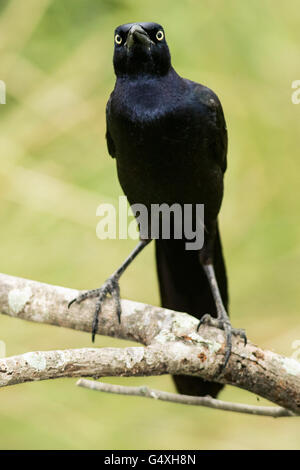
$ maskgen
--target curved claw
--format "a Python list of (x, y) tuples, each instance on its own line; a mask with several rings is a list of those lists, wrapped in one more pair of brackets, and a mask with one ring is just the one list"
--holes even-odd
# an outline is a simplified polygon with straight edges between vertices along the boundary
[(77, 298), (75, 298), (71, 300), (68, 304), (68, 310), (70, 308), (72, 304), (76, 302)]
[(231, 342), (232, 335), (236, 336), (240, 336), (244, 341), (244, 346), (246, 346), (247, 342), (247, 337), (245, 331), (242, 329), (236, 329), (232, 328), (231, 324), (229, 323), (224, 322), (224, 330), (226, 337), (226, 346), (224, 358), (224, 362), (221, 368), (221, 373), (223, 372), (227, 365), (231, 354), (232, 348), (232, 340)]
[[(94, 327), (93, 325), (92, 336), (92, 343), (96, 342), (95, 341), (95, 337), (97, 328), (98, 325), (95, 325)], [(97, 323), (98, 324), (98, 320)], [(94, 325), (94, 323), (92, 324)]]
[(199, 321), (196, 331), (198, 332), (201, 326), (202, 325), (206, 323), (210, 323), (212, 319), (209, 314), (204, 314), (206, 315), (203, 315)]
[(100, 313), (96, 310), (94, 314), (94, 316), (92, 326), (92, 340), (93, 344), (95, 340), (95, 336), (97, 331), (99, 319), (98, 314)]
[(120, 298), (118, 297), (119, 298), (115, 298), (116, 311), (118, 319), (119, 325), (121, 322), (121, 307)]
[(227, 365), (230, 357), (232, 348), (232, 344), (231, 340), (232, 332), (231, 327), (225, 324), (224, 326), (224, 330), (226, 335), (226, 348), (224, 358), (224, 363), (223, 363), (221, 368), (221, 372), (223, 372)]
[(105, 299), (108, 293), (112, 293), (107, 289), (105, 284), (101, 289), (100, 287), (100, 292), (99, 297), (96, 304), (92, 326), (92, 342), (94, 342), (98, 327), (99, 319), (99, 315), (101, 311), (102, 305), (102, 303)]
[(240, 330), (239, 335), (244, 341), (244, 346), (248, 345), (247, 344), (247, 338), (246, 334), (244, 330)]
[(99, 319), (99, 315), (101, 312), (102, 304), (106, 297), (110, 294), (114, 301), (117, 315), (119, 323), (121, 322), (121, 312), (120, 293), (120, 289), (117, 276), (112, 276), (108, 278), (101, 288), (88, 291), (85, 292), (73, 299), (67, 304), (69, 309), (73, 303), (79, 303), (88, 298), (93, 298), (98, 297), (94, 314), (92, 326), (92, 342), (94, 342), (98, 327)]
[(225, 340), (225, 347), (224, 362), (221, 367), (221, 374), (227, 366), (231, 353), (232, 349), (232, 335), (236, 336), (240, 336), (244, 341), (244, 347), (247, 343), (247, 337), (245, 331), (242, 329), (238, 329), (232, 328), (229, 320), (218, 318), (213, 318), (208, 314), (206, 314), (201, 317), (196, 330), (198, 332), (202, 324), (208, 324), (219, 328), (224, 330), (226, 339)]

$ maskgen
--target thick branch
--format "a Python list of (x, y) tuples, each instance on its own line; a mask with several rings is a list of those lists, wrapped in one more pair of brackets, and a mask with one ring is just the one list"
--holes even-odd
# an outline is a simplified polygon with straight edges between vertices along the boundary
[(65, 377), (78, 377), (129, 376), (159, 375), (168, 372), (166, 365), (169, 353), (162, 350), (162, 346), (150, 346), (146, 348), (142, 347), (114, 348), (88, 348), (68, 350), (44, 351), (29, 352), (21, 355), (0, 359), (0, 387), (22, 383), (30, 381), (43, 380)]
[[(253, 392), (297, 413), (300, 413), (300, 365), (298, 361), (261, 349), (250, 343), (245, 348), (240, 338), (234, 338), (231, 357), (224, 373), (220, 375), (224, 351), (224, 335), (222, 331), (212, 327), (204, 326), (196, 334), (197, 319), (189, 315), (139, 303), (122, 300), (122, 321), (119, 325), (112, 302), (106, 301), (99, 323), (98, 333), (115, 337), (137, 341), (147, 346), (146, 348), (104, 349), (91, 349), (59, 352), (60, 356), (55, 359), (48, 356), (50, 352), (26, 353), (40, 356), (42, 364), (46, 363), (46, 367), (40, 372), (39, 367), (34, 367), (26, 376), (25, 367), (20, 371), (18, 361), (25, 359), (20, 356), (13, 358), (2, 359), (0, 363), (0, 380), (4, 384), (66, 376), (140, 375), (177, 374), (200, 376), (205, 379), (234, 385)], [(79, 293), (73, 290), (26, 280), (5, 275), (0, 275), (0, 309), (2, 313), (27, 320), (67, 327), (90, 332), (94, 305), (94, 301), (88, 300), (80, 305), (73, 305), (69, 311), (66, 304)], [(141, 356), (139, 360), (134, 351), (134, 366), (126, 367), (126, 358), (132, 354), (129, 350), (140, 351)], [(11, 368), (15, 360), (16, 366), (9, 383), (7, 368), (9, 360)], [(111, 367), (112, 357), (122, 361), (118, 367)], [(60, 357), (68, 360), (60, 365)], [(109, 359), (102, 362), (109, 350)]]

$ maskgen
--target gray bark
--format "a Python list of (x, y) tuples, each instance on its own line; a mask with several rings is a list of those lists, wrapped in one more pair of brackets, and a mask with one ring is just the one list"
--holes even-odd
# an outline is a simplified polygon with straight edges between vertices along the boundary
[[(178, 374), (199, 376), (205, 379), (235, 386), (248, 390), (298, 414), (300, 410), (300, 363), (294, 359), (284, 357), (270, 351), (263, 350), (250, 342), (245, 346), (239, 337), (233, 339), (233, 347), (231, 356), (225, 371), (220, 372), (224, 358), (224, 332), (211, 326), (203, 326), (196, 332), (198, 320), (189, 315), (122, 299), (122, 319), (119, 325), (112, 301), (107, 300), (99, 320), (98, 334), (135, 341), (144, 345), (144, 347), (118, 348), (91, 348), (61, 351), (33, 352), (0, 360), (0, 387), (30, 381), (62, 377), (97, 376), (143, 376), (167, 374)], [(79, 305), (74, 304), (68, 311), (67, 303), (77, 295), (79, 291), (0, 274), (0, 311), (4, 314), (30, 321), (45, 323), (90, 332), (95, 301), (87, 300)]]

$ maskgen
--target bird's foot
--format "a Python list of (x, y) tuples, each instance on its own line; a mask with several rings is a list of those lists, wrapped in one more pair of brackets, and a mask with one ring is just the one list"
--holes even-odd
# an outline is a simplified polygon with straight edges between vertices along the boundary
[(217, 318), (213, 318), (208, 314), (206, 314), (201, 318), (197, 327), (197, 332), (202, 324), (206, 324), (224, 330), (226, 339), (225, 353), (224, 358), (224, 362), (220, 371), (223, 372), (229, 360), (232, 348), (232, 336), (240, 336), (244, 341), (245, 347), (247, 343), (247, 339), (245, 331), (246, 330), (233, 328), (231, 324), (228, 316), (226, 312), (222, 313)]
[(101, 287), (97, 289), (87, 291), (75, 298), (68, 304), (68, 309), (74, 303), (80, 303), (88, 298), (97, 298), (97, 300), (92, 326), (92, 341), (94, 342), (95, 335), (97, 331), (99, 318), (99, 314), (101, 313), (102, 305), (109, 294), (114, 301), (117, 315), (120, 324), (121, 318), (121, 309), (120, 296), (119, 277), (115, 275), (110, 276)]

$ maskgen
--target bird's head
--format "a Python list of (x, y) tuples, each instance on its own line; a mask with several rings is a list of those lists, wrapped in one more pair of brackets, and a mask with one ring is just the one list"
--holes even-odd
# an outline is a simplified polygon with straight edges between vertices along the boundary
[(142, 74), (157, 75), (164, 75), (169, 71), (171, 64), (169, 49), (165, 39), (165, 34), (162, 26), (156, 23), (129, 23), (117, 27), (114, 34), (114, 65), (116, 76), (129, 75), (138, 75)]

